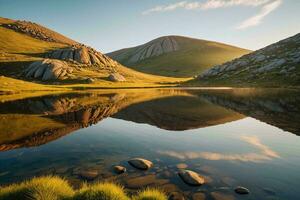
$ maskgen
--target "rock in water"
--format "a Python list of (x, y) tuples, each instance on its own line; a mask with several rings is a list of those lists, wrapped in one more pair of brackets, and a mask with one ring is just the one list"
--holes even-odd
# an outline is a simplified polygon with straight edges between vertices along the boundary
[(190, 185), (198, 186), (203, 184), (205, 183), (205, 179), (202, 176), (195, 172), (190, 170), (182, 170), (178, 173), (179, 175), (185, 183), (189, 184)]
[(96, 178), (98, 175), (98, 171), (94, 170), (84, 170), (80, 171), (79, 175), (83, 178), (88, 180), (92, 180)]
[(235, 190), (236, 193), (239, 194), (249, 194), (250, 192), (247, 188), (240, 186), (238, 186)]
[(146, 170), (152, 167), (153, 165), (154, 164), (150, 161), (142, 158), (134, 158), (128, 161), (128, 163), (134, 167), (142, 170)]
[(68, 77), (68, 75), (72, 74), (73, 70), (73, 68), (69, 67), (68, 64), (62, 61), (53, 59), (43, 59), (45, 60), (36, 61), (30, 64), (24, 71), (26, 77), (29, 78), (35, 78), (43, 80), (43, 81), (50, 80), (64, 79)]
[(108, 78), (109, 78), (110, 81), (119, 82), (123, 82), (127, 80), (120, 74), (118, 73), (112, 73), (114, 74), (110, 74)]
[(117, 174), (121, 174), (126, 172), (126, 168), (122, 166), (117, 165), (119, 166), (114, 166), (114, 170)]

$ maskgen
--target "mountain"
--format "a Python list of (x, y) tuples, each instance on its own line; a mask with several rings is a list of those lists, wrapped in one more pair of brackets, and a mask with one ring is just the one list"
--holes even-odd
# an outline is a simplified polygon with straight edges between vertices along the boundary
[(185, 37), (179, 36), (165, 36), (153, 40), (145, 44), (130, 48), (123, 49), (106, 54), (113, 59), (133, 69), (146, 73), (158, 75), (177, 77), (190, 77), (200, 73), (214, 65), (223, 63), (243, 55), (251, 51), (244, 49), (221, 43)]
[(212, 85), (245, 86), (274, 86), (278, 87), (289, 86), (300, 86), (300, 32), (298, 34), (278, 42), (239, 58), (223, 64), (215, 66), (201, 74), (194, 80), (189, 83), (193, 85)]
[[(179, 80), (170, 78), (150, 75), (135, 71), (124, 66), (98, 51), (93, 48), (77, 42), (45, 27), (32, 22), (0, 18), (0, 75), (6, 77), (45, 84), (53, 83), (58, 84), (92, 84), (96, 87), (110, 86), (114, 82), (122, 82), (122, 85), (134, 85), (159, 84), (163, 82), (173, 82)], [(7, 87), (11, 87), (8, 83)]]

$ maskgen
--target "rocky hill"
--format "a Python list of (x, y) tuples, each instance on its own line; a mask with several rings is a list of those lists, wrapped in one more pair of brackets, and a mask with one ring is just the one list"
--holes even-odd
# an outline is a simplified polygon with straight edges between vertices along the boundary
[(221, 85), (229, 85), (236, 86), (240, 85), (245, 86), (257, 85), (264, 86), (276, 86), (295, 85), (300, 86), (300, 33), (289, 38), (285, 39), (261, 49), (233, 60), (220, 65), (215, 66), (201, 74), (191, 83), (196, 84)]
[(0, 18), (0, 75), (6, 77), (45, 84), (53, 83), (58, 84), (69, 84), (80, 83), (88, 84), (92, 83), (99, 86), (109, 85), (113, 82), (125, 82), (129, 84), (159, 84), (163, 82), (169, 83), (173, 81), (178, 81), (178, 79), (150, 75), (141, 73), (128, 68), (122, 65), (105, 55), (94, 49), (83, 44), (78, 43), (62, 35), (35, 23), (31, 22), (15, 20), (4, 18)]
[(159, 75), (179, 77), (190, 77), (203, 71), (216, 64), (220, 64), (238, 57), (250, 52), (249, 50), (239, 48), (221, 43), (184, 37), (178, 36), (165, 36), (153, 40), (145, 44), (130, 48), (123, 49), (106, 54), (110, 57), (125, 65), (142, 72)]
[(4, 18), (0, 18), (0, 26), (25, 34), (34, 38), (39, 39), (44, 41), (61, 43), (70, 45), (74, 44), (78, 43), (77, 42), (64, 36), (63, 35), (56, 32), (38, 24), (29, 21), (19, 20), (13, 20)]

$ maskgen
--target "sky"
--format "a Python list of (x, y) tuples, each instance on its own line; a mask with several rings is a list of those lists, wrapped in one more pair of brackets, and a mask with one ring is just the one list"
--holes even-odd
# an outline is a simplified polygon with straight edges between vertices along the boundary
[(77, 41), (91, 46), (104, 53), (124, 48), (140, 45), (161, 36), (172, 35), (179, 35), (196, 38), (221, 42), (253, 50), (258, 49), (300, 32), (300, 25), (299, 21), (300, 17), (300, 0), (163, 0), (47, 0), (0, 0), (0, 16), (8, 18), (32, 21), (41, 24)]

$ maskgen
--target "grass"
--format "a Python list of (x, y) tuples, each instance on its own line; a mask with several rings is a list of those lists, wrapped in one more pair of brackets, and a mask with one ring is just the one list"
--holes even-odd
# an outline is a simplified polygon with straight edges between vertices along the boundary
[(121, 186), (111, 183), (95, 183), (97, 184), (87, 185), (83, 186), (74, 196), (73, 199), (76, 200), (129, 200), (129, 199), (125, 193), (123, 188)]
[(34, 178), (29, 181), (26, 181), (19, 184), (14, 184), (0, 189), (0, 200), (54, 200), (58, 200), (69, 199), (74, 195), (74, 191), (67, 181), (58, 177), (52, 176), (44, 176), (46, 177)]
[(127, 66), (132, 68), (141, 72), (158, 75), (173, 77), (191, 77), (199, 74), (205, 70), (215, 65), (220, 64), (233, 59), (241, 56), (250, 52), (249, 50), (243, 49), (236, 47), (216, 42), (194, 39), (185, 37), (173, 36), (181, 48), (177, 51), (166, 53), (159, 56), (153, 57), (140, 61), (136, 63), (130, 63), (129, 58), (136, 53), (137, 48), (136, 47), (120, 50), (120, 55), (118, 52), (114, 52), (112, 58)]
[(0, 188), (0, 200), (67, 200), (131, 200), (167, 200), (166, 195), (162, 192), (158, 190), (154, 189), (147, 189), (143, 191), (138, 192), (137, 195), (133, 196), (128, 195), (124, 189), (124, 188), (119, 185), (112, 183), (104, 183), (84, 184), (81, 189), (75, 190), (73, 189), (66, 180), (63, 179), (56, 176), (43, 176), (45, 177), (34, 178), (28, 181), (23, 182), (18, 184), (14, 184), (4, 187)]
[(137, 195), (133, 197), (133, 200), (166, 200), (168, 199), (166, 195), (164, 193), (157, 189), (147, 188), (147, 189), (140, 191)]

